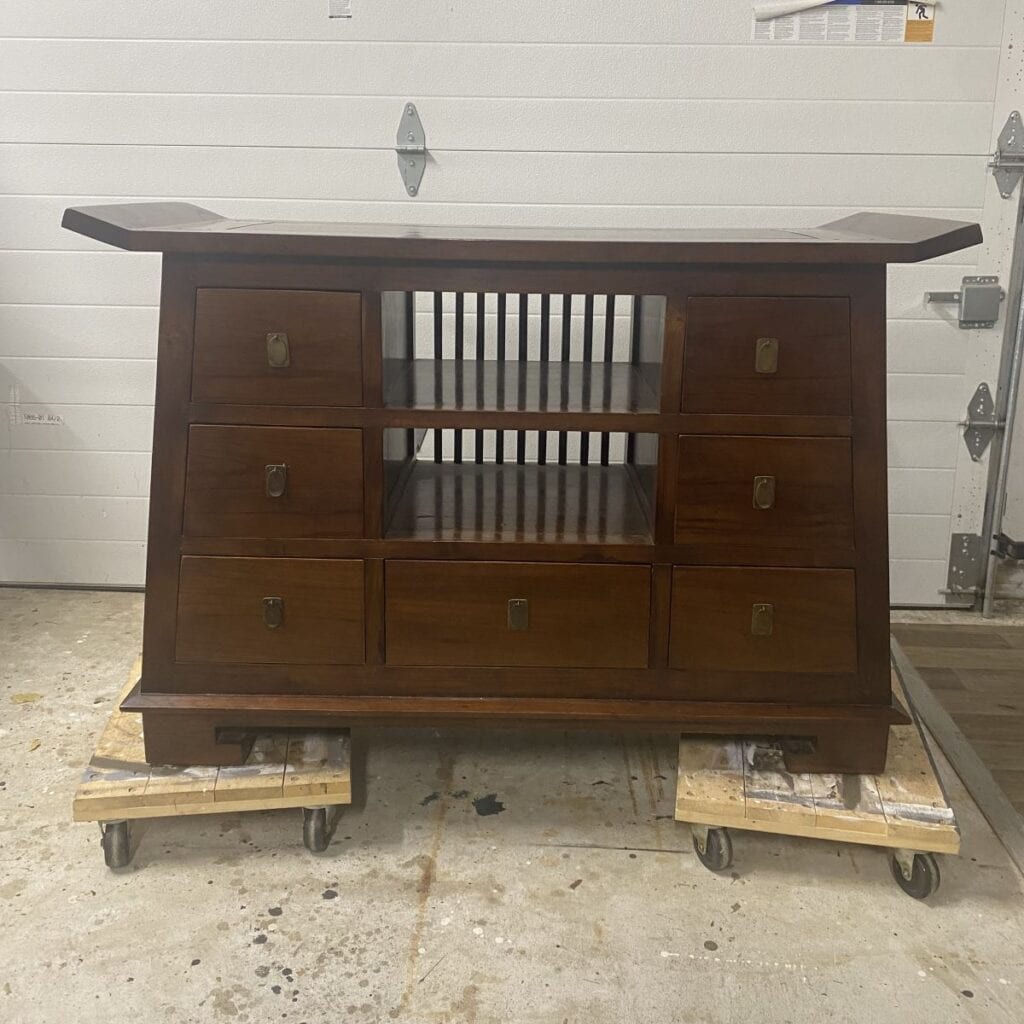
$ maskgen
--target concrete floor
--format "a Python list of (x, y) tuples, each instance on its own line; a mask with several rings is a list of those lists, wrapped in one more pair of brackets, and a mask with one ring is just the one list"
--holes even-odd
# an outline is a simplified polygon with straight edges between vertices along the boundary
[(713, 877), (692, 856), (688, 829), (673, 822), (674, 744), (670, 738), (629, 740), (589, 734), (378, 732), (366, 734), (365, 796), (344, 815), (328, 854), (314, 859), (301, 846), (298, 811), (153, 821), (145, 829), (131, 869), (115, 874), (103, 867), (96, 826), (70, 822), (71, 796), (116, 692), (139, 649), (142, 597), (132, 594), (0, 590), (0, 1019), (17, 1024), (42, 1022), (353, 1021), (591, 1024), (637, 1022), (1017, 1022), (1024, 1019), (1024, 919), (1020, 878), (956, 780), (948, 778), (964, 837), (962, 858), (943, 860), (943, 887), (930, 904), (915, 903), (894, 887), (884, 853), (869, 848), (746, 834), (737, 835), (734, 872)]

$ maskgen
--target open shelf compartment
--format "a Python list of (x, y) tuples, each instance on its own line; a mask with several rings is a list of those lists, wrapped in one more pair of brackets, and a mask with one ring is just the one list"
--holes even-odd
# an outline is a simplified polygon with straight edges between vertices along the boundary
[(384, 405), (390, 408), (417, 410), (551, 412), (575, 414), (602, 413), (657, 413), (660, 404), (661, 370), (666, 304), (663, 296), (574, 295), (426, 292), (386, 292), (382, 297)]
[(651, 544), (657, 455), (657, 435), (640, 434), (475, 430), (407, 430), (398, 428), (385, 431), (386, 539), (477, 543)]

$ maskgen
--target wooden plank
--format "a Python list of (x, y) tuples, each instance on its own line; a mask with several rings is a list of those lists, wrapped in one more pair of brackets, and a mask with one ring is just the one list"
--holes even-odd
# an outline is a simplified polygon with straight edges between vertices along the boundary
[(233, 803), (275, 799), (281, 797), (287, 753), (288, 738), (284, 734), (258, 736), (244, 765), (221, 768), (216, 781), (214, 795), (215, 803)]
[(743, 745), (744, 790), (747, 821), (775, 822), (788, 828), (794, 826), (813, 829), (816, 825), (815, 803), (809, 774), (792, 774), (786, 770), (782, 752), (777, 745), (755, 741), (745, 741)]
[(916, 726), (899, 726), (891, 728), (886, 771), (875, 778), (888, 825), (888, 835), (895, 845), (917, 848), (920, 842), (943, 837), (948, 845), (948, 852), (955, 853), (959, 848), (959, 835), (952, 810), (948, 805), (936, 779)]
[(332, 804), (351, 802), (350, 761), (350, 739), (348, 733), (336, 734), (311, 733), (306, 735), (290, 736), (282, 792), (284, 798), (306, 797), (315, 803)]
[(888, 829), (887, 821), (874, 778), (866, 775), (849, 775), (817, 774), (808, 776), (814, 800), (816, 824), (819, 829), (837, 830), (849, 834), (849, 841), (860, 841), (860, 837), (866, 834), (881, 837), (886, 836)]
[(682, 736), (679, 747), (675, 819), (681, 821), (727, 825), (743, 828), (746, 817), (743, 779), (742, 744), (737, 741), (724, 741), (718, 738), (708, 739)]
[(145, 760), (142, 737), (141, 715), (121, 713), (117, 707), (138, 680), (141, 670), (141, 659), (136, 659), (132, 669), (116, 700), (115, 706), (102, 731), (89, 764), (84, 771), (73, 801), (72, 816), (77, 821), (111, 820), (122, 809), (136, 804), (144, 798), (151, 771)]

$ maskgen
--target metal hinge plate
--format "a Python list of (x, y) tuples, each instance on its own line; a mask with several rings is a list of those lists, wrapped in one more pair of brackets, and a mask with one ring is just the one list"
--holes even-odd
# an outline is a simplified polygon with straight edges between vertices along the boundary
[(425, 131), (414, 103), (406, 103), (398, 129), (396, 139), (396, 152), (400, 171), (407, 193), (411, 196), (417, 196), (424, 173), (426, 161), (426, 150)]
[(996, 433), (1005, 428), (1005, 420), (997, 419), (995, 413), (995, 402), (988, 384), (983, 382), (979, 384), (968, 405), (966, 418), (958, 423), (964, 428), (963, 439), (972, 460), (976, 462), (980, 461)]
[(978, 594), (982, 568), (982, 539), (979, 534), (955, 533), (951, 537), (946, 589), (942, 592), (947, 596), (960, 597)]
[(1024, 125), (1019, 111), (1013, 111), (1009, 116), (998, 138), (996, 150), (989, 165), (993, 172), (997, 187), (1003, 199), (1010, 198), (1017, 184), (1024, 173)]

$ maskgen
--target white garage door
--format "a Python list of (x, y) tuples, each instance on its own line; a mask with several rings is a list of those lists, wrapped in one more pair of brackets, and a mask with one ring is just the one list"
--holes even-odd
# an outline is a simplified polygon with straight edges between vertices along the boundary
[[(129, 0), (3, 0), (0, 189), (0, 362), (6, 443), (0, 453), (0, 578), (10, 581), (141, 584), (143, 576), (159, 257), (118, 253), (59, 230), (65, 205), (182, 197), (230, 216), (434, 223), (619, 226), (794, 226), (822, 224), (863, 208), (999, 222), (986, 163), (994, 135), (997, 84), (1009, 66), (1003, 39), (1006, 2), (1020, 15), (1020, 0), (977, 0), (940, 7), (932, 44), (754, 41), (748, 4), (658, 0), (639, 5), (531, 0), (500, 6), (468, 0), (353, 0), (351, 20), (328, 19), (328, 0), (265, 4), (234, 0), (142, 4)], [(939, 603), (951, 533), (982, 512), (983, 472), (960, 465), (956, 423), (978, 379), (972, 362), (995, 345), (995, 332), (962, 332), (921, 301), (926, 289), (954, 290), (965, 274), (999, 272), (999, 246), (893, 272), (890, 290), (891, 519), (895, 602)], [(405, 198), (393, 153), (395, 127), (406, 99), (417, 102), (431, 153), (419, 199)]]

